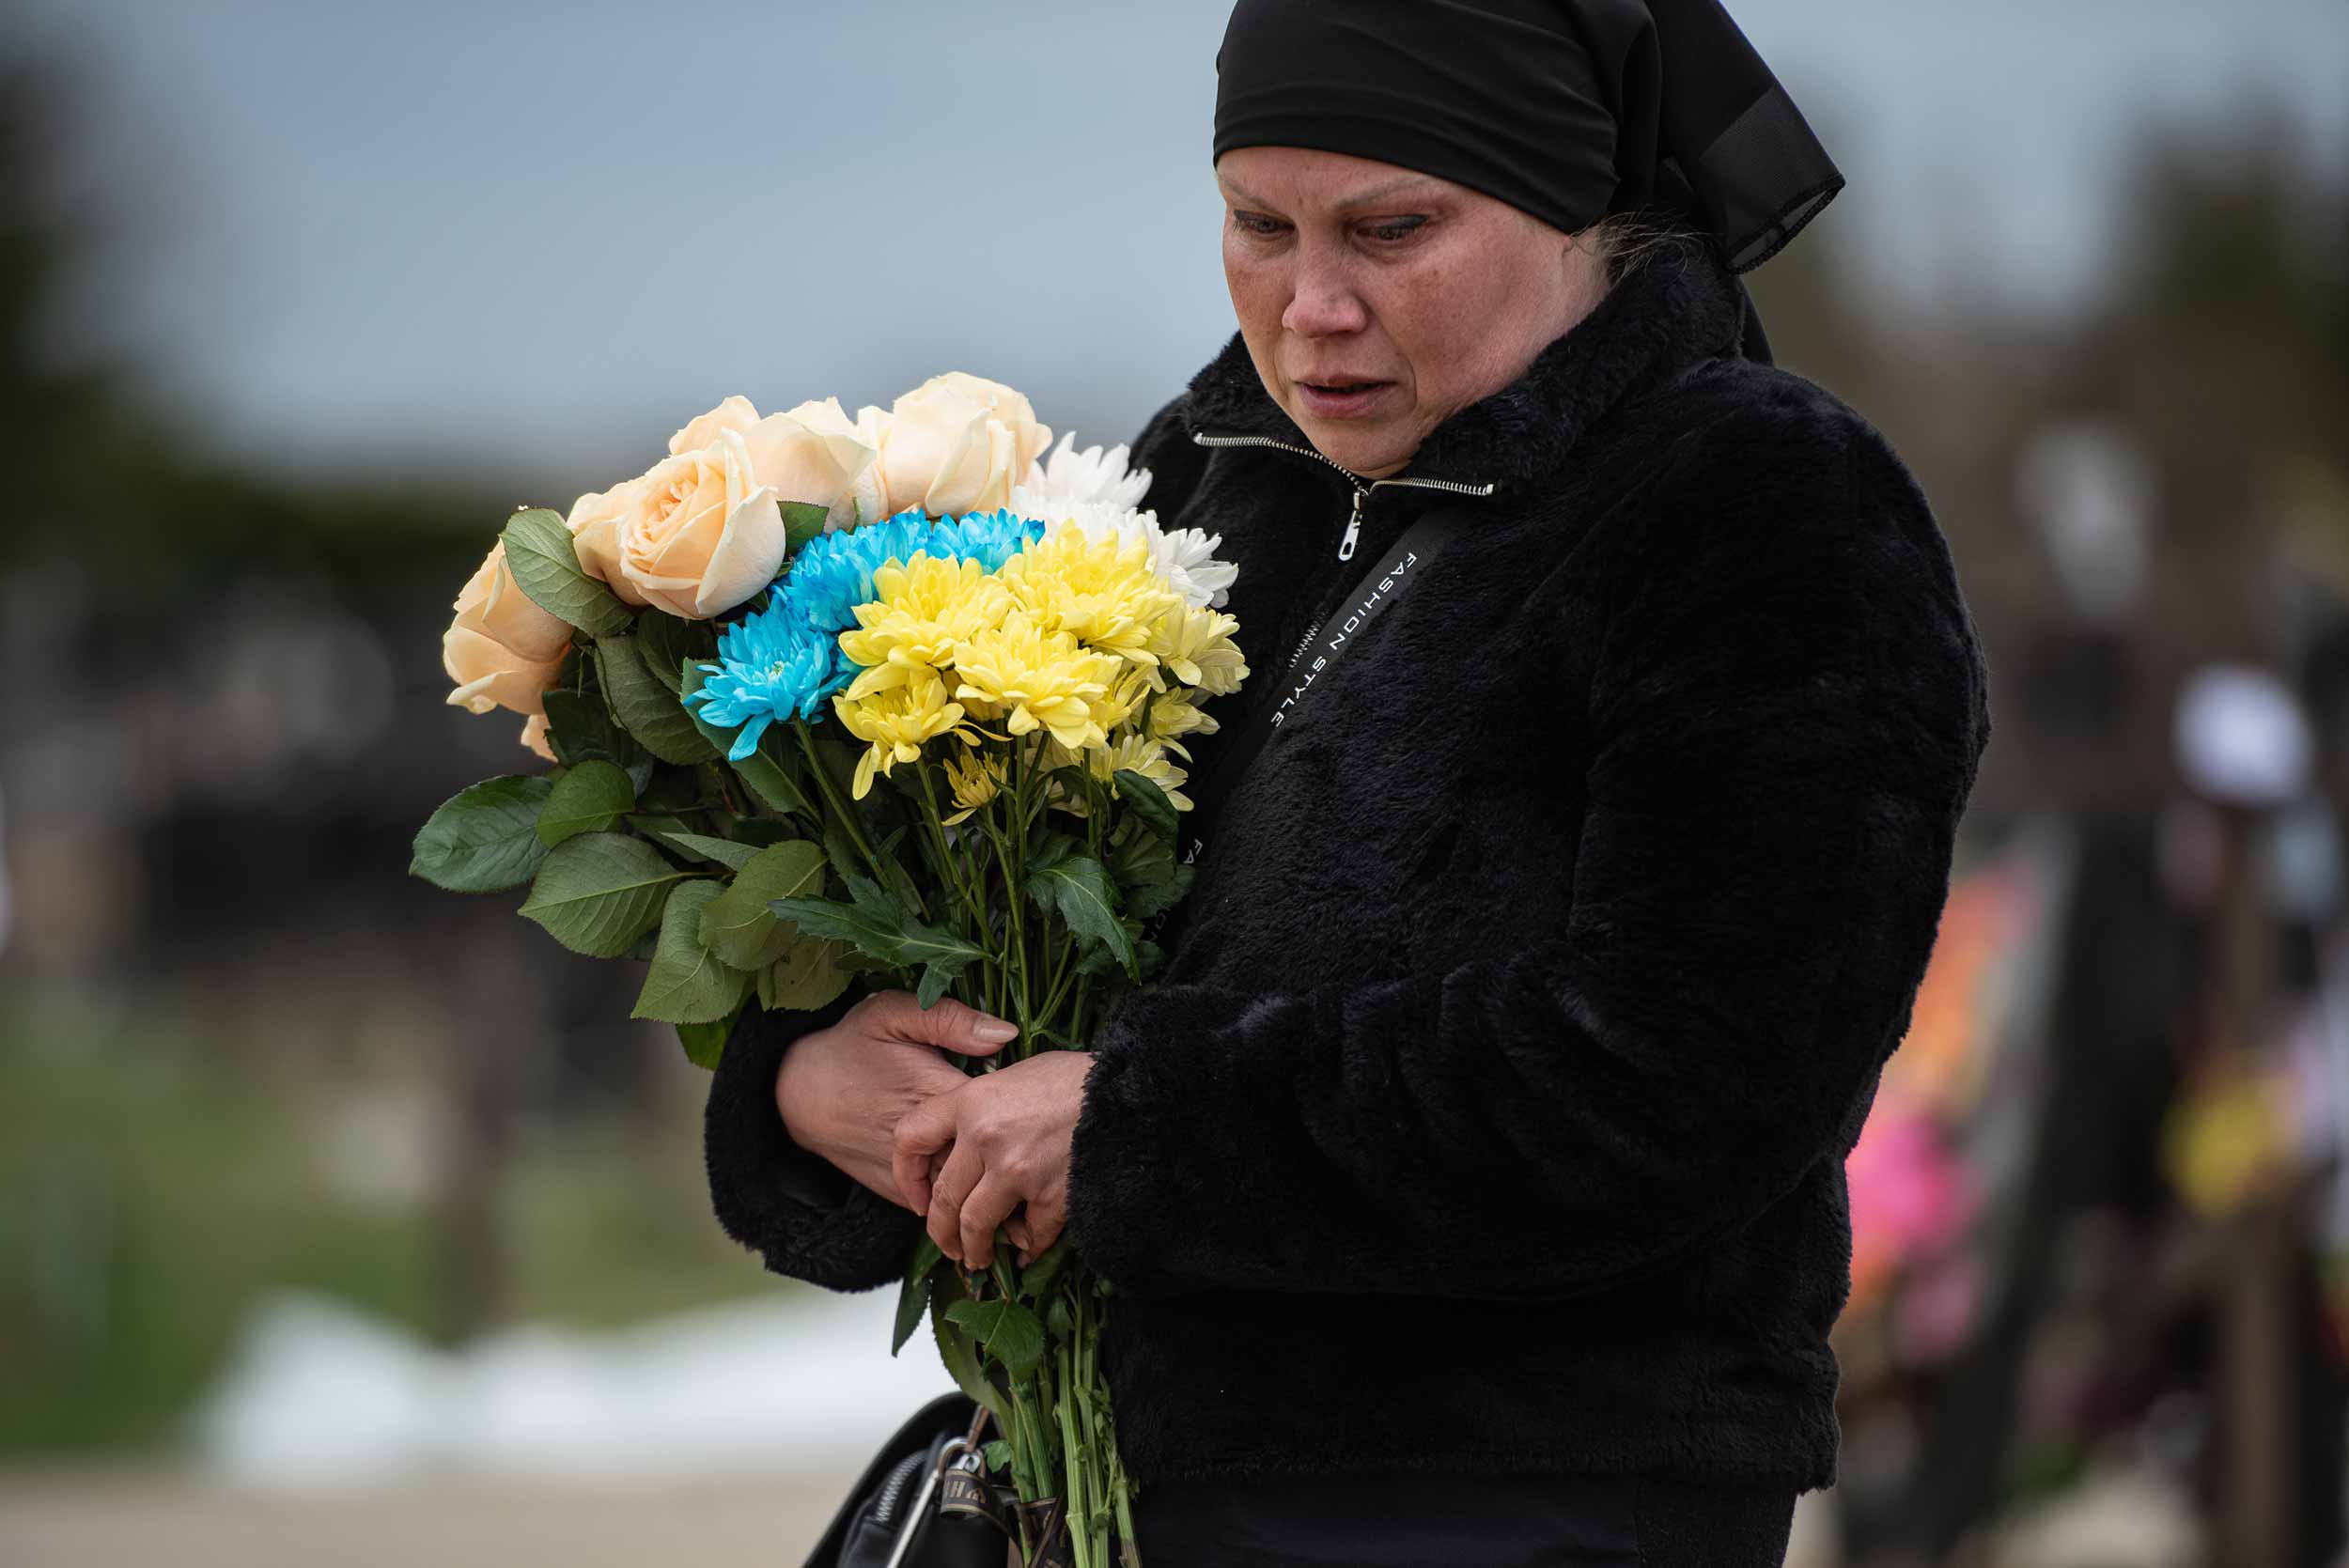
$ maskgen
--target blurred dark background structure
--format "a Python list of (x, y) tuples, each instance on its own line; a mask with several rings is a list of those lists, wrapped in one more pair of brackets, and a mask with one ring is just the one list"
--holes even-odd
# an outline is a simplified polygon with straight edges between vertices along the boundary
[[(1204, 146), (1218, 5), (1134, 19), (1055, 6), (977, 45), (951, 8), (918, 6), (892, 23), (724, 7), (691, 39), (599, 8), (428, 6), (366, 21), (262, 4), (107, 4), (0, 11), (0, 1561), (274, 1560), (331, 1548), (460, 1560), (616, 1560), (647, 1538), (722, 1562), (773, 1555), (853, 1467), (853, 1410), (879, 1433), (934, 1368), (890, 1366), (873, 1312), (770, 1280), (715, 1232), (698, 1171), (699, 1079), (661, 1032), (627, 1023), (628, 976), (559, 951), (500, 898), (457, 900), (403, 875), (415, 825), (461, 783), (526, 766), (509, 726), (446, 708), (436, 644), (453, 598), (507, 508), (601, 488), (721, 395), (875, 401), (941, 367), (999, 375), (1087, 441), (1122, 441), (1228, 334)], [(1843, 1321), (1845, 1476), (1803, 1510), (1797, 1562), (2310, 1565), (2341, 1560), (2349, 1397), (2349, 968), (2341, 828), (2349, 784), (2349, 12), (2283, 0), (2200, 20), (2170, 5), (1882, 8), (1783, 0), (1734, 7), (1854, 178), (1849, 193), (1751, 284), (1781, 364), (1839, 392), (1884, 429), (1936, 505), (1990, 653), (1996, 724), (1928, 986), (1852, 1170), (1856, 1295)], [(835, 1385), (745, 1391), (630, 1425), (653, 1365), (744, 1385), (748, 1343), (840, 1366)], [(1963, 124), (1946, 124), (1972, 35), (2007, 31), (2028, 57)], [(643, 1520), (609, 1486), (559, 1540), (536, 1501), (582, 1476), (643, 1480)]]

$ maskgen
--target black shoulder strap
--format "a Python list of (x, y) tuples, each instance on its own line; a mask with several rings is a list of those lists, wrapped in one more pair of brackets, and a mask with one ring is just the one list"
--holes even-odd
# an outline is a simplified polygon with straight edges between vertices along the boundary
[[(1242, 727), (1231, 737), (1202, 795), (1221, 804), (1234, 799), (1270, 737), (1293, 717), (1314, 685), (1361, 639), (1370, 625), (1394, 599), (1429, 571), (1463, 523), (1465, 508), (1455, 504), (1435, 505), (1416, 519), (1394, 543), (1382, 551), (1341, 605), (1302, 642), (1279, 677), (1283, 690), (1252, 705)], [(1204, 835), (1195, 829), (1186, 841), (1183, 859), (1188, 864), (1204, 849)]]

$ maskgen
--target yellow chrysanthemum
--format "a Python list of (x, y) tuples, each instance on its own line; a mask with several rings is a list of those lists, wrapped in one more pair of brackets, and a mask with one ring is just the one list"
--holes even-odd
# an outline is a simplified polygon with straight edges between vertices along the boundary
[(844, 691), (833, 696), (834, 710), (850, 733), (871, 744), (859, 760), (853, 781), (853, 797), (861, 800), (868, 793), (876, 770), (886, 775), (896, 763), (916, 761), (926, 741), (952, 732), (970, 745), (979, 744), (976, 736), (962, 722), (965, 711), (959, 703), (948, 700), (942, 681), (933, 669), (915, 672), (902, 684), (853, 700)]
[(1139, 665), (1126, 664), (1121, 666), (1107, 693), (1094, 704), (1095, 714), (1108, 734), (1114, 735), (1140, 718), (1144, 703), (1153, 695), (1149, 671)]
[(954, 670), (959, 680), (955, 697), (990, 705), (988, 717), (1001, 715), (1010, 735), (1017, 737), (1043, 728), (1074, 751), (1103, 743), (1106, 734), (1092, 706), (1106, 695), (1119, 670), (1114, 658), (1084, 648), (1068, 632), (1048, 632), (1026, 612), (1014, 609), (1002, 625), (985, 629), (957, 644)]
[(1188, 770), (1174, 764), (1167, 756), (1169, 748), (1159, 740), (1130, 734), (1089, 753), (1089, 764), (1094, 776), (1107, 783), (1119, 770), (1136, 771), (1158, 784), (1178, 811), (1190, 809), (1191, 801), (1177, 787), (1189, 778)]
[(1005, 782), (1003, 766), (1000, 759), (978, 753), (965, 753), (947, 757), (944, 767), (955, 804), (962, 809), (941, 819), (947, 826), (959, 823), (996, 796)]
[(1163, 676), (1170, 675), (1217, 697), (1233, 693), (1250, 672), (1231, 634), (1237, 629), (1237, 618), (1217, 610), (1183, 606), (1159, 617), (1153, 625), (1148, 646), (1161, 663), (1152, 674), (1163, 690)]
[(848, 697), (858, 698), (905, 684), (920, 670), (942, 670), (951, 664), (956, 644), (985, 627), (999, 623), (1013, 602), (1003, 582), (986, 573), (977, 559), (938, 559), (917, 551), (909, 563), (887, 562), (873, 571), (874, 600), (853, 607), (860, 629), (842, 632), (838, 643), (845, 656), (863, 668), (847, 690)]
[[(1177, 810), (1190, 810), (1191, 802), (1177, 787), (1189, 777), (1188, 771), (1169, 759), (1169, 753), (1189, 757), (1182, 748), (1132, 733), (1112, 738), (1105, 745), (1079, 753), (1049, 741), (1040, 755), (1040, 766), (1048, 772), (1072, 764), (1087, 768), (1095, 778), (1107, 784), (1121, 768), (1139, 772), (1158, 783)], [(1054, 778), (1048, 786), (1047, 804), (1081, 817), (1089, 815), (1089, 800), (1082, 788), (1069, 789), (1062, 779)]]
[(1149, 644), (1153, 624), (1184, 602), (1155, 572), (1146, 543), (1138, 536), (1127, 541), (1112, 534), (1094, 540), (1074, 521), (1064, 520), (1005, 562), (1001, 577), (1017, 601), (1049, 632), (1066, 632), (1090, 647), (1147, 667), (1158, 660)]
[(1175, 686), (1155, 695), (1149, 704), (1146, 732), (1154, 738), (1170, 741), (1188, 734), (1214, 734), (1220, 729), (1220, 721), (1197, 704), (1198, 691), (1194, 688)]

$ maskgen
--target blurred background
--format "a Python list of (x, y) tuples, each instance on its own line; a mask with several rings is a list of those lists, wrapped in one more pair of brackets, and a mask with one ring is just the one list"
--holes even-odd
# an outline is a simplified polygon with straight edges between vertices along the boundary
[[(767, 409), (833, 392), (852, 410), (950, 367), (1006, 380), (1086, 441), (1124, 442), (1229, 335), (1207, 147), (1221, 0), (1138, 8), (758, 5), (298, 4), (274, 0), (0, 0), (0, 1563), (797, 1562), (874, 1443), (946, 1378), (923, 1341), (887, 1357), (887, 1293), (842, 1298), (765, 1275), (710, 1219), (698, 1156), (702, 1081), (665, 1030), (624, 1023), (634, 977), (559, 950), (501, 896), (460, 900), (404, 876), (414, 828), (462, 784), (524, 767), (511, 725), (446, 707), (437, 644), (453, 596), (515, 504), (555, 505), (644, 469), (673, 428), (733, 391)], [(2349, 801), (2349, 9), (2337, 1), (1749, 0), (1732, 7), (1851, 179), (1821, 220), (1750, 279), (1781, 363), (1833, 389), (1885, 430), (1934, 500), (1989, 650), (1996, 724), (1931, 972), (1851, 1170), (1856, 1291), (1843, 1321), (1843, 1481), (1804, 1503), (1792, 1560), (1802, 1564), (2275, 1565), (2341, 1562), (2349, 1432), (2349, 948), (2340, 813)]]

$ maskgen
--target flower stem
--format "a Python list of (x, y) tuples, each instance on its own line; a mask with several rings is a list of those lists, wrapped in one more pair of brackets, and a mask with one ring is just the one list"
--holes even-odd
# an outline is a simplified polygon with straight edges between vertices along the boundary
[(818, 791), (863, 857), (876, 878), (885, 880), (878, 857), (863, 833), (860, 819), (848, 803), (839, 797), (836, 786), (821, 760), (805, 720), (795, 716), (792, 722), (816, 780)]

